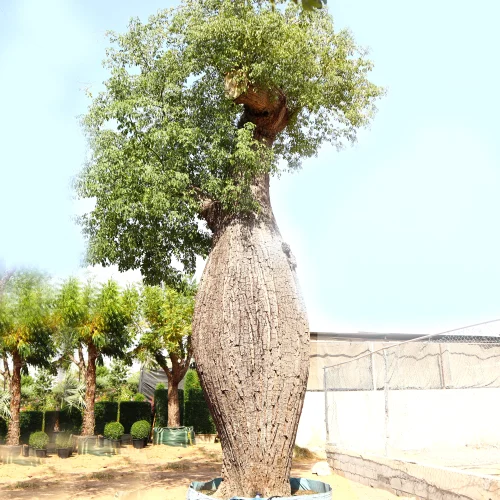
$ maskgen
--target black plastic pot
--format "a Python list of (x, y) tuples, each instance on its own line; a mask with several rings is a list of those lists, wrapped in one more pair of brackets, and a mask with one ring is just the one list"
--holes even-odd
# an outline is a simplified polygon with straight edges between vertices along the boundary
[(144, 439), (132, 439), (132, 443), (134, 448), (137, 449), (143, 449), (145, 445), (145, 443)]
[(35, 456), (38, 458), (46, 458), (47, 456), (47, 450), (45, 449), (35, 449)]
[(67, 458), (69, 457), (71, 453), (71, 449), (69, 448), (57, 448), (57, 454), (59, 458)]

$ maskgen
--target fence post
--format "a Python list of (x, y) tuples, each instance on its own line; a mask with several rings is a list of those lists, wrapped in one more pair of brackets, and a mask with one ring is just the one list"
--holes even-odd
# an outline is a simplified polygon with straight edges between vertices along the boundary
[(389, 429), (389, 400), (388, 402), (389, 394), (389, 370), (387, 353), (387, 349), (384, 349), (383, 354), (384, 352), (384, 365), (385, 369), (384, 386), (384, 396), (385, 418), (384, 422), (385, 428), (385, 435), (384, 450), (385, 456), (388, 456)]
[(372, 382), (373, 390), (375, 391), (377, 390), (376, 381), (376, 372), (375, 368), (374, 349), (373, 342), (369, 342), (369, 349), (371, 353), (370, 355), (371, 363)]
[(327, 383), (327, 378), (326, 374), (327, 368), (323, 366), (323, 378), (325, 406), (325, 417), (326, 439), (326, 443), (328, 444), (330, 440), (329, 437), (329, 432), (328, 411), (328, 404)]

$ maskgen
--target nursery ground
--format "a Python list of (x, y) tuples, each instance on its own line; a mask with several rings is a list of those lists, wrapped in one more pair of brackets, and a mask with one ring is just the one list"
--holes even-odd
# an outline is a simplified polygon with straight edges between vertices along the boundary
[[(221, 462), (221, 450), (219, 444), (202, 444), (186, 448), (179, 448), (167, 446), (149, 446), (141, 451), (128, 446), (122, 447), (119, 454), (109, 456), (81, 455), (62, 460), (56, 456), (38, 460), (31, 458), (22, 463), (0, 465), (0, 498), (5, 500), (70, 499), (111, 499), (120, 498), (124, 500), (184, 500), (190, 481), (206, 481), (218, 476)], [(317, 477), (310, 472), (312, 466), (317, 460), (302, 460), (294, 460), (292, 475), (298, 477), (308, 477), (321, 480), (332, 485), (335, 500), (391, 500), (399, 498), (389, 493), (358, 484), (336, 475)]]

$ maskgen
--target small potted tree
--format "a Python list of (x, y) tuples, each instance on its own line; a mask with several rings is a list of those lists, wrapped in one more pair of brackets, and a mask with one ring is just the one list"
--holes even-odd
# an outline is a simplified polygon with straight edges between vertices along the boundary
[(71, 436), (67, 433), (61, 432), (56, 435), (56, 448), (59, 458), (68, 458), (71, 454), (72, 450), (71, 441)]
[(31, 434), (29, 438), (29, 444), (35, 451), (36, 457), (43, 458), (47, 457), (47, 446), (49, 442), (49, 437), (44, 431), (38, 431)]
[(122, 424), (118, 422), (111, 422), (105, 425), (104, 432), (104, 437), (110, 441), (113, 448), (120, 448), (121, 444), (121, 438), (124, 433), (124, 428)]
[(142, 420), (134, 423), (131, 427), (131, 432), (133, 447), (137, 449), (141, 449), (145, 447), (146, 442), (151, 430), (151, 425), (146, 420)]

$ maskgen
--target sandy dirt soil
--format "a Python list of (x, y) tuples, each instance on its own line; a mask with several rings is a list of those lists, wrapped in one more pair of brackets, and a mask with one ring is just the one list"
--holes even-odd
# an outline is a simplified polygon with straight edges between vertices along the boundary
[[(76, 499), (111, 499), (120, 498), (124, 500), (185, 500), (186, 491), (191, 481), (208, 481), (220, 474), (221, 450), (219, 444), (201, 444), (187, 448), (179, 448), (167, 446), (149, 446), (141, 451), (128, 446), (122, 447), (118, 454), (99, 454), (77, 455), (67, 459), (60, 459), (55, 454), (46, 459), (26, 458), (19, 458), (13, 463), (4, 463), (0, 465), (0, 496), (1, 500)], [(318, 477), (310, 472), (312, 465), (318, 460), (294, 460), (292, 476), (318, 479), (332, 485), (334, 500), (391, 500), (399, 498), (389, 493), (358, 484), (336, 475)]]

